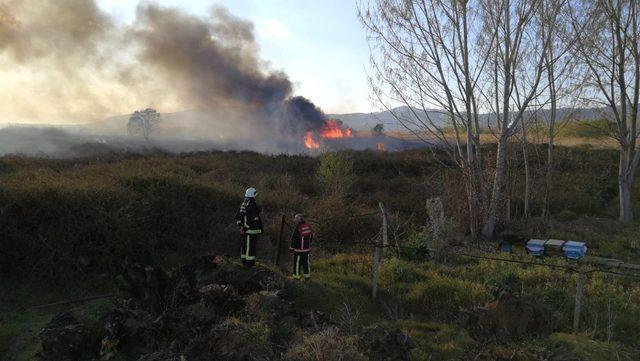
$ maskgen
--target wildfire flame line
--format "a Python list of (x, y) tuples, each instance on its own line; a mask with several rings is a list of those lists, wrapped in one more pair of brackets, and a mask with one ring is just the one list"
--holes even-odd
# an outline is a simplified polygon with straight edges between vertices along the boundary
[(307, 131), (305, 134), (304, 140), (304, 144), (306, 148), (311, 149), (318, 149), (320, 146), (319, 142), (318, 142), (313, 138), (313, 134), (311, 131)]
[[(337, 120), (332, 119), (325, 121), (318, 133), (321, 139), (331, 139), (348, 138), (353, 136), (352, 130), (348, 127), (344, 129), (341, 127), (342, 123)], [(318, 140), (314, 139), (314, 133), (311, 131), (307, 131), (304, 136), (304, 144), (306, 148), (311, 149), (316, 149), (320, 147), (320, 144)]]

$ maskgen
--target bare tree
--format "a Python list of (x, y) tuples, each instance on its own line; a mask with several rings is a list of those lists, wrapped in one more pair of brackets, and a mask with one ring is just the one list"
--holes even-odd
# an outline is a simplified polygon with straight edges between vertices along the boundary
[(158, 125), (160, 121), (160, 114), (154, 109), (148, 108), (141, 111), (135, 111), (129, 119), (127, 126), (128, 131), (130, 135), (142, 135), (146, 141), (150, 141), (150, 136), (153, 131)]
[[(543, 0), (372, 0), (365, 6), (359, 3), (359, 15), (372, 40), (372, 61), (374, 74), (369, 78), (374, 99), (412, 133), (430, 144), (439, 142), (465, 174), (470, 217), (470, 229), (475, 236), (479, 216), (483, 221), (482, 238), (492, 239), (504, 187), (506, 145), (523, 119), (525, 112), (539, 95), (539, 87), (550, 39), (536, 16)], [(490, 190), (484, 187), (482, 176), (483, 160), (480, 145), (480, 130), (479, 113), (483, 110), (494, 114), (494, 133), (497, 139), (495, 173)], [(405, 105), (409, 110), (408, 115), (393, 111), (396, 105)], [(445, 129), (452, 129), (451, 135)], [(433, 113), (442, 115), (436, 118)]]
[(544, 193), (542, 209), (542, 218), (547, 221), (550, 214), (550, 199), (553, 186), (553, 171), (554, 167), (553, 156), (556, 137), (559, 129), (575, 116), (573, 111), (565, 112), (562, 118), (558, 118), (558, 104), (562, 101), (571, 110), (579, 100), (584, 84), (584, 76), (576, 61), (575, 33), (568, 22), (557, 22), (551, 26), (552, 20), (559, 8), (563, 18), (570, 18), (568, 0), (544, 0), (544, 4), (541, 10), (541, 25), (546, 27), (551, 39), (551, 45), (548, 50), (545, 60), (545, 65), (547, 88), (546, 98), (541, 102), (541, 107), (549, 106), (548, 115), (543, 118), (547, 125), (548, 135)]
[[(519, 126), (525, 127), (524, 120), (525, 113), (542, 92), (540, 85), (546, 57), (551, 41), (550, 35), (537, 16), (543, 0), (518, 1), (505, 0), (499, 1), (487, 0), (482, 2), (485, 26), (491, 29), (497, 29), (497, 39), (495, 47), (487, 51), (495, 61), (494, 75), (486, 80), (494, 83), (492, 97), (488, 96), (487, 104), (492, 107), (495, 114), (494, 133), (497, 139), (495, 174), (490, 199), (485, 213), (482, 236), (486, 240), (492, 239), (497, 218), (505, 180), (507, 143)], [(555, 16), (548, 25), (553, 27), (558, 20)]]
[[(479, 8), (475, 2), (450, 0), (374, 0), (364, 4), (359, 2), (359, 16), (371, 39), (373, 73), (369, 80), (374, 99), (381, 108), (390, 112), (400, 124), (420, 139), (431, 145), (438, 142), (465, 175), (471, 233), (476, 236), (482, 207), (482, 198), (480, 133), (478, 96), (481, 77), (487, 65), (487, 60), (479, 51), (478, 42), (496, 40), (491, 36), (482, 36)], [(397, 105), (404, 105), (407, 112), (396, 111)]]
[(571, 6), (571, 24), (577, 34), (576, 45), (580, 56), (589, 71), (590, 77), (590, 84), (596, 91), (591, 100), (597, 104), (604, 104), (612, 111), (610, 116), (616, 125), (615, 138), (619, 145), (619, 170), (618, 174), (619, 202), (619, 219), (624, 222), (633, 220), (631, 190), (640, 159), (640, 153), (637, 148), (640, 89), (639, 16), (638, 10), (640, 6), (636, 0), (593, 0), (586, 2), (579, 2)]

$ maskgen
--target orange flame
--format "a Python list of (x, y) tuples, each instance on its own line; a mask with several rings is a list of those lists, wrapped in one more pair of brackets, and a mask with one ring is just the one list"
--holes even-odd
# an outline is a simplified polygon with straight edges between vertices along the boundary
[(380, 152), (384, 152), (385, 150), (385, 144), (381, 142), (379, 143), (377, 143), (376, 148), (377, 151)]
[[(353, 132), (351, 128), (346, 128), (343, 130), (341, 121), (333, 119), (329, 119), (322, 126), (319, 132), (319, 137), (322, 139), (328, 139), (349, 138), (353, 136)], [(304, 138), (304, 144), (306, 148), (311, 149), (316, 149), (320, 147), (319, 142), (314, 139), (312, 131), (306, 131)]]
[(306, 148), (311, 149), (317, 149), (321, 146), (320, 145), (314, 138), (313, 140), (313, 134), (311, 131), (307, 131), (305, 134), (304, 140), (304, 144)]
[(341, 124), (338, 120), (331, 119), (326, 121), (323, 125), (320, 133), (322, 138), (327, 139), (331, 139), (347, 137), (351, 137), (352, 136), (350, 127), (343, 131)]

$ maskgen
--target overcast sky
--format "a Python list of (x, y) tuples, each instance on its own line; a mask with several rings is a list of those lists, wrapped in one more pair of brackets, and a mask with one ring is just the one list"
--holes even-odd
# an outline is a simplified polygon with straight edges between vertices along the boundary
[[(368, 64), (369, 51), (364, 32), (357, 18), (355, 0), (156, 0), (152, 1), (165, 6), (178, 7), (192, 14), (207, 17), (213, 5), (226, 6), (234, 16), (250, 20), (254, 23), (261, 50), (261, 59), (270, 62), (272, 68), (284, 70), (295, 84), (295, 93), (309, 98), (329, 113), (360, 112), (369, 112), (371, 107), (369, 102), (365, 68)], [(98, 0), (99, 6), (123, 23), (132, 22), (135, 18), (136, 0)]]

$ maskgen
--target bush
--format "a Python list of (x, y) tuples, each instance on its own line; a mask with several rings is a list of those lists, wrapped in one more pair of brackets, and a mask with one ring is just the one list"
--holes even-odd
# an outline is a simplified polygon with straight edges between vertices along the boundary
[(338, 153), (326, 153), (321, 156), (320, 163), (317, 173), (320, 181), (324, 188), (325, 194), (337, 197), (343, 197), (347, 195), (355, 179), (354, 168), (354, 163), (352, 158), (349, 153), (343, 152)]
[(440, 320), (450, 320), (456, 318), (460, 307), (470, 308), (485, 301), (488, 295), (485, 287), (481, 284), (444, 274), (435, 270), (424, 269), (424, 264), (393, 259), (382, 263), (380, 279), (381, 288), (388, 292), (391, 297), (405, 307), (416, 312), (429, 319)]
[(338, 328), (334, 327), (329, 327), (317, 333), (303, 336), (302, 341), (290, 349), (284, 357), (284, 360), (291, 361), (329, 361), (340, 360), (347, 361), (366, 360), (365, 356), (357, 350), (355, 338), (342, 335)]
[(569, 221), (574, 220), (578, 218), (578, 215), (574, 212), (565, 209), (555, 215), (555, 218), (560, 221)]

